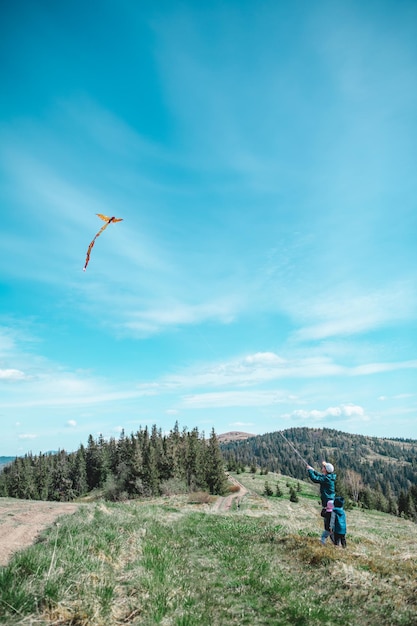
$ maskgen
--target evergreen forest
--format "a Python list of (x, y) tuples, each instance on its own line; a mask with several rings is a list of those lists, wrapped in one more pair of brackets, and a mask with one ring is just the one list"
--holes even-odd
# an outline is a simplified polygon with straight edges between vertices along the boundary
[(185, 428), (180, 432), (177, 422), (168, 435), (155, 426), (142, 428), (128, 436), (123, 431), (118, 439), (89, 436), (87, 446), (81, 445), (77, 451), (69, 453), (64, 450), (56, 452), (35, 455), (31, 453), (16, 458), (0, 470), (0, 496), (39, 500), (68, 501), (96, 492), (108, 500), (114, 501), (200, 491), (221, 495), (227, 492), (227, 480), (225, 470), (238, 473), (246, 468), (266, 475), (270, 471), (300, 480), (308, 480), (306, 469), (307, 464), (319, 469), (322, 459), (333, 463), (337, 476), (336, 488), (338, 494), (345, 497), (348, 506), (359, 506), (398, 515), (417, 522), (417, 442), (411, 439), (387, 439), (349, 434), (330, 429), (294, 428), (252, 437), (243, 440), (220, 443), (214, 429), (208, 439), (195, 428), (190, 431)]
[(31, 454), (16, 458), (0, 472), (0, 496), (39, 500), (70, 501), (98, 489), (107, 500), (121, 501), (131, 498), (156, 496), (205, 490), (212, 494), (221, 494), (225, 492), (227, 483), (224, 471), (224, 463), (214, 429), (208, 440), (197, 429), (180, 431), (177, 423), (167, 436), (154, 426), (149, 432), (147, 427), (129, 436), (122, 432), (118, 440), (111, 438), (107, 441), (100, 435), (96, 440), (90, 434), (86, 448), (82, 444), (76, 452), (68, 453), (64, 450), (53, 453), (35, 455)]
[(417, 521), (417, 441), (410, 439), (389, 439), (350, 434), (327, 428), (291, 428), (248, 438), (244, 440), (227, 442), (220, 445), (228, 471), (238, 471), (245, 467), (250, 467), (252, 471), (261, 473), (276, 472), (298, 479), (307, 479), (306, 465), (308, 464), (319, 470), (322, 459), (334, 464), (337, 475), (337, 493), (343, 495), (354, 504), (402, 516)]

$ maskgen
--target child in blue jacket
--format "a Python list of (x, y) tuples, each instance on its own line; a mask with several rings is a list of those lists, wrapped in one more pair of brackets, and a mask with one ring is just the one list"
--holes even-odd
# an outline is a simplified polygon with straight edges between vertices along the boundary
[(336, 546), (341, 546), (346, 549), (346, 515), (344, 509), (344, 497), (336, 497), (334, 500), (333, 510), (331, 514), (330, 523), (330, 529), (333, 534), (333, 541)]

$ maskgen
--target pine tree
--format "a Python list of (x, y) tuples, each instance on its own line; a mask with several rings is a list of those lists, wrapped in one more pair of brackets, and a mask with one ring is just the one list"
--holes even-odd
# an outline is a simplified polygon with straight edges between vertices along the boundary
[(142, 453), (138, 439), (132, 436), (131, 441), (131, 456), (130, 460), (129, 483), (129, 490), (130, 492), (138, 495), (142, 495), (143, 491), (143, 483), (142, 479), (143, 475), (143, 460)]
[(105, 446), (103, 440), (99, 446), (90, 433), (86, 451), (86, 466), (87, 482), (89, 490), (101, 487), (104, 485), (107, 475), (108, 467)]
[[(156, 450), (155, 446), (153, 445), (148, 436), (146, 436), (143, 445), (143, 481), (145, 490), (151, 495), (160, 495), (160, 484), (157, 461)], [(144, 430), (147, 434), (147, 429)]]
[(372, 490), (369, 487), (365, 487), (361, 492), (359, 495), (359, 502), (367, 509), (372, 509), (374, 504), (374, 498)]
[(299, 499), (296, 491), (293, 485), (292, 487), (291, 485), (289, 493), (290, 495), (290, 501), (295, 503), (299, 502)]
[(410, 492), (406, 492), (403, 490), (401, 490), (398, 500), (398, 515), (407, 518), (412, 517), (413, 509), (413, 503)]
[(76, 496), (80, 496), (86, 494), (88, 490), (87, 478), (86, 461), (85, 449), (82, 444), (75, 454), (70, 457), (70, 470), (69, 475), (72, 482), (73, 489)]
[(275, 491), (275, 495), (278, 497), (282, 497), (283, 495), (283, 493), (280, 487), (280, 486), (279, 482), (277, 482)]
[(223, 460), (216, 435), (213, 427), (207, 446), (205, 466), (206, 470), (205, 475), (207, 485), (210, 492), (212, 494), (220, 495), (225, 493), (227, 489), (227, 481), (224, 470)]
[(35, 476), (39, 497), (42, 500), (49, 500), (52, 493), (52, 471), (51, 473), (52, 465), (51, 454), (40, 454), (35, 460)]
[(68, 460), (68, 454), (63, 450), (58, 452), (58, 454), (50, 456), (53, 463), (52, 471), (50, 499), (58, 501), (64, 501), (64, 502), (72, 500), (75, 494), (72, 485), (72, 481), (70, 477), (70, 468)]
[(185, 460), (186, 476), (187, 486), (191, 491), (195, 491), (200, 486), (201, 480), (201, 476), (199, 468), (201, 464), (201, 456), (200, 452), (201, 448), (198, 436), (198, 430), (193, 428), (193, 431), (187, 435), (187, 442)]
[(22, 460), (22, 466), (21, 464), (22, 472), (20, 482), (20, 487), (19, 489), (20, 493), (19, 497), (26, 499), (38, 499), (39, 495), (37, 487), (35, 478), (34, 465), (34, 458), (31, 453), (24, 456)]

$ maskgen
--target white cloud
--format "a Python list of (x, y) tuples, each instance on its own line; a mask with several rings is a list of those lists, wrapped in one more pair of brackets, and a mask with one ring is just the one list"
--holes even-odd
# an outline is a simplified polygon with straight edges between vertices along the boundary
[(387, 363), (373, 363), (350, 367), (336, 363), (326, 356), (301, 357), (287, 360), (273, 353), (256, 353), (241, 358), (197, 368), (161, 378), (159, 382), (145, 383), (141, 384), (139, 388), (142, 394), (159, 394), (181, 389), (204, 387), (254, 387), (261, 384), (286, 379), (295, 379), (346, 376), (365, 376), (378, 373), (417, 368), (417, 361), (411, 361)]
[(285, 360), (274, 353), (270, 352), (259, 352), (248, 356), (243, 359), (243, 362), (249, 365), (267, 365), (274, 366), (281, 365), (285, 364)]
[(18, 435), (18, 439), (25, 440), (35, 439), (39, 436), (35, 434), (25, 433), (27, 434), (22, 434)]
[(408, 361), (388, 363), (380, 362), (382, 363), (371, 363), (358, 366), (351, 369), (349, 373), (353, 376), (369, 375), (374, 374), (396, 371), (400, 369), (417, 369), (417, 360), (411, 360), (413, 361)]
[(77, 426), (77, 424), (76, 420), (71, 419), (67, 421), (67, 426), (72, 427), (70, 428), (75, 427)]
[(0, 369), (0, 380), (9, 380), (11, 381), (22, 380), (26, 378), (26, 376), (24, 372), (20, 370), (16, 369)]
[(201, 367), (191, 369), (169, 376), (161, 378), (158, 383), (141, 384), (139, 388), (143, 394), (150, 393), (158, 393), (193, 387), (202, 387), (231, 386), (235, 387), (254, 386), (264, 383), (285, 378), (300, 378), (304, 377), (311, 378), (322, 376), (334, 376), (345, 372), (344, 368), (334, 363), (328, 357), (316, 357), (287, 360), (271, 352), (263, 353), (259, 352), (254, 354), (223, 362), (211, 364)]
[(298, 409), (290, 413), (283, 415), (284, 418), (294, 418), (306, 420), (312, 420), (317, 422), (321, 422), (327, 418), (358, 418), (365, 421), (367, 418), (364, 408), (358, 405), (350, 404), (341, 404), (343, 405), (329, 407), (323, 410), (314, 409), (310, 410)]
[(365, 411), (362, 407), (357, 405), (350, 404), (348, 405), (341, 405), (342, 415), (346, 415), (348, 417), (354, 417), (352, 416), (362, 417), (365, 415)]
[(217, 321), (224, 324), (231, 323), (236, 315), (236, 303), (232, 300), (226, 300), (215, 302), (213, 301), (202, 304), (188, 304), (177, 302), (173, 303), (168, 302), (161, 308), (151, 309), (130, 314), (130, 319), (122, 325), (124, 328), (138, 332), (144, 335), (149, 335), (159, 333), (165, 328), (175, 326), (194, 325), (209, 321)]

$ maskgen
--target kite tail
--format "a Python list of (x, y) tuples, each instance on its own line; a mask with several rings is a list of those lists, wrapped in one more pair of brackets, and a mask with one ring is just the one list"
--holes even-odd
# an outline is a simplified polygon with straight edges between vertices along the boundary
[(103, 226), (95, 236), (91, 243), (90, 244), (87, 251), (86, 260), (85, 264), (82, 271), (86, 271), (90, 258), (91, 251), (94, 245), (96, 240), (100, 235), (107, 227), (110, 223), (111, 219), (105, 224)]

